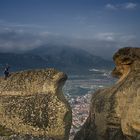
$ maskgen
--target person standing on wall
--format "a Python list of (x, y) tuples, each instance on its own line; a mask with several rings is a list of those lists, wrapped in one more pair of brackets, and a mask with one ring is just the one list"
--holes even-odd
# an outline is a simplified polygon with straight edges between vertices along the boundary
[(5, 80), (9, 77), (9, 71), (10, 67), (7, 63), (4, 70)]

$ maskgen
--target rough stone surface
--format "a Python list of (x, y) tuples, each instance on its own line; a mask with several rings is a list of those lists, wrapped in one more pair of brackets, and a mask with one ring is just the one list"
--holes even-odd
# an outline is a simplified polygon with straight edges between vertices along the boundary
[(93, 94), (91, 101), (90, 111), (89, 116), (86, 121), (82, 128), (76, 135), (74, 139), (75, 140), (140, 140), (140, 48), (122, 48), (124, 49), (120, 49), (117, 53), (116, 52), (113, 58), (115, 62), (116, 66), (112, 73), (115, 76), (119, 77), (119, 79), (117, 83), (111, 87), (101, 90), (99, 90)]
[(6, 81), (2, 76), (0, 79), (0, 140), (68, 140), (70, 130), (71, 126), (71, 109), (62, 92), (62, 88), (67, 78), (65, 74), (57, 71), (53, 69), (44, 69), (40, 70), (33, 70), (23, 71), (15, 73), (12, 73), (10, 77)]

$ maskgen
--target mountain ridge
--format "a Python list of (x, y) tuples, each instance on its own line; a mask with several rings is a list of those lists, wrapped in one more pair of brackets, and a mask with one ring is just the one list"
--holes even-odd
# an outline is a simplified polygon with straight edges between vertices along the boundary
[(15, 67), (16, 70), (20, 70), (27, 69), (38, 68), (53, 67), (60, 70), (71, 74), (76, 73), (90, 73), (89, 70), (89, 69), (94, 68), (98, 68), (107, 69), (113, 66), (113, 63), (98, 56), (95, 56), (81, 49), (74, 48), (70, 47), (63, 46), (59, 47), (53, 46), (48, 46), (46, 47), (42, 47), (34, 49), (33, 50), (22, 53), (0, 53), (0, 64), (3, 66), (7, 63), (13, 67)]

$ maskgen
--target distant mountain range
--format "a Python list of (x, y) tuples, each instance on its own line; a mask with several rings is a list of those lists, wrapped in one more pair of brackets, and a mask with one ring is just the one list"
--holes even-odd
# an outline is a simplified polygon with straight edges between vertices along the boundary
[(53, 67), (57, 69), (65, 72), (69, 74), (86, 74), (90, 73), (89, 69), (95, 68), (102, 69), (108, 69), (112, 68), (113, 64), (112, 62), (104, 59), (98, 56), (95, 56), (83, 50), (64, 46), (62, 47), (50, 46), (52, 47), (46, 47), (42, 46), (42, 47), (37, 48), (27, 52), (21, 53), (0, 53), (0, 64), (2, 69), (7, 62), (10, 66), (11, 65), (12, 70), (20, 70), (27, 69), (40, 68)]

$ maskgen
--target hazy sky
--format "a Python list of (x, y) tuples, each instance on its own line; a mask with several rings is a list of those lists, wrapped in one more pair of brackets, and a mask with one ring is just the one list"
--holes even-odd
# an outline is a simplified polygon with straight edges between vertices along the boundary
[(97, 47), (104, 46), (114, 47), (118, 47), (130, 45), (139, 47), (140, 43), (140, 0), (0, 0), (0, 48), (10, 50), (13, 48), (22, 49), (35, 47), (46, 43), (46, 40), (51, 40), (52, 42), (61, 43), (77, 46), (92, 48), (92, 46)]

